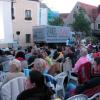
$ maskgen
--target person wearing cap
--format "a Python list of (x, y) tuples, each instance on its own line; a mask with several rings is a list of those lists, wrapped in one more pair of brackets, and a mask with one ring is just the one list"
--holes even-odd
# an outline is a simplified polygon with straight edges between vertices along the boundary
[(6, 82), (12, 79), (17, 77), (24, 76), (24, 73), (21, 72), (21, 64), (19, 60), (15, 59), (11, 61), (10, 60), (9, 66), (10, 64), (10, 68), (8, 74), (7, 72), (7, 77), (5, 81)]

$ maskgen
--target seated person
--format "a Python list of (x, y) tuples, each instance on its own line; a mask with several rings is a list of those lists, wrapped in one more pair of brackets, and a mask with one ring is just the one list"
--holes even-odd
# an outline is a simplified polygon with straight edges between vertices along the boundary
[(37, 57), (33, 55), (30, 57), (29, 56), (28, 63), (28, 69), (31, 69), (33, 66), (33, 64), (32, 64)]
[(55, 62), (50, 68), (48, 71), (48, 74), (52, 75), (53, 76), (54, 76), (60, 73), (60, 68), (61, 70), (60, 65), (60, 63), (59, 62)]
[(45, 83), (50, 89), (51, 87), (55, 94), (56, 82), (55, 78), (51, 75), (50, 75), (47, 73), (48, 69), (46, 66), (47, 65), (43, 62), (46, 61), (40, 58), (36, 58), (34, 62), (32, 62), (31, 66), (31, 70), (36, 70), (41, 72), (45, 77)]
[(24, 68), (27, 68), (28, 64), (27, 65), (27, 60), (25, 58), (25, 53), (22, 51), (18, 51), (15, 56), (15, 58), (21, 62), (21, 70), (22, 72)]
[(44, 74), (48, 73), (48, 68), (49, 70), (47, 63), (44, 59), (40, 58), (38, 58), (34, 60), (34, 65), (33, 63), (34, 66), (32, 68), (34, 71), (35, 69), (40, 71)]
[(89, 62), (88, 57), (87, 59), (87, 55), (88, 53), (86, 48), (82, 48), (80, 52), (81, 54), (80, 53), (81, 56), (77, 62), (76, 61), (75, 66), (73, 70), (76, 74), (77, 73), (81, 65), (87, 63), (85, 62)]
[(100, 57), (96, 57), (94, 60), (94, 69), (93, 67), (94, 71), (92, 76), (94, 77), (99, 76), (100, 76)]
[(82, 94), (80, 93), (85, 94), (87, 94), (85, 95), (91, 96), (95, 94), (96, 93), (100, 92), (100, 57), (98, 57), (94, 59), (95, 63), (94, 68), (94, 72), (92, 76), (93, 78), (83, 84), (78, 86), (75, 91), (75, 94)]
[(94, 60), (96, 57), (100, 57), (100, 52), (97, 52), (93, 53)]
[(32, 51), (31, 53), (32, 48), (30, 47), (28, 47), (27, 50), (28, 51), (25, 55), (25, 59), (28, 60), (32, 55)]
[(35, 70), (31, 70), (33, 71), (30, 71), (29, 76), (29, 82), (31, 86), (32, 87), (28, 89), (23, 91), (23, 92), (18, 95), (17, 100), (50, 100), (51, 99), (52, 91), (52, 90), (48, 88), (45, 84), (44, 79), (44, 77), (41, 73), (41, 72)]
[(15, 59), (11, 61), (10, 64), (10, 70), (7, 74), (7, 76), (5, 82), (6, 82), (12, 79), (17, 77), (24, 76), (24, 73), (21, 72), (21, 64), (19, 60)]
[(100, 77), (97, 77), (93, 78), (90, 80), (81, 85), (78, 86), (75, 91), (75, 94), (85, 94), (90, 97), (91, 96), (95, 94), (96, 93), (100, 92)]

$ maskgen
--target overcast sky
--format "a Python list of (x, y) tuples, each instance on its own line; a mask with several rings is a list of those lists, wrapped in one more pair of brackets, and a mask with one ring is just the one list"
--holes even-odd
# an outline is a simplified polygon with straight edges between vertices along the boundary
[(78, 1), (89, 4), (97, 6), (100, 4), (100, 0), (43, 0), (43, 3), (46, 3), (48, 7), (55, 11), (57, 11), (61, 13), (68, 13), (72, 10), (76, 3)]

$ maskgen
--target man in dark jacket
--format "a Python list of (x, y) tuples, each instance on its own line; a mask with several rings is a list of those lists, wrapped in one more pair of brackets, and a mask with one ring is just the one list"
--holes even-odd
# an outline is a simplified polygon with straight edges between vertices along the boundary
[(29, 82), (31, 86), (31, 88), (23, 91), (23, 92), (18, 95), (17, 100), (50, 100), (53, 93), (52, 94), (52, 90), (47, 87), (44, 82), (44, 77), (41, 73), (41, 72), (34, 70), (35, 71), (31, 71), (29, 74)]

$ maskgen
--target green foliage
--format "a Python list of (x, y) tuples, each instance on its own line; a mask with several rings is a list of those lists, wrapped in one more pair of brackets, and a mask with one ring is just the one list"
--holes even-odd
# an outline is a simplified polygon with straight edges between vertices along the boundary
[(63, 20), (59, 17), (55, 17), (53, 20), (48, 22), (50, 26), (51, 25), (58, 26), (63, 26), (64, 24)]
[(73, 30), (77, 32), (87, 33), (85, 34), (87, 35), (88, 33), (88, 36), (91, 30), (90, 23), (85, 17), (85, 11), (81, 9), (80, 9), (78, 13), (76, 13), (74, 17), (75, 19), (75, 21), (71, 24), (73, 25), (71, 25)]
[(97, 43), (98, 39), (96, 37), (92, 36), (88, 36), (87, 38), (86, 36), (86, 41), (92, 41), (95, 45)]

